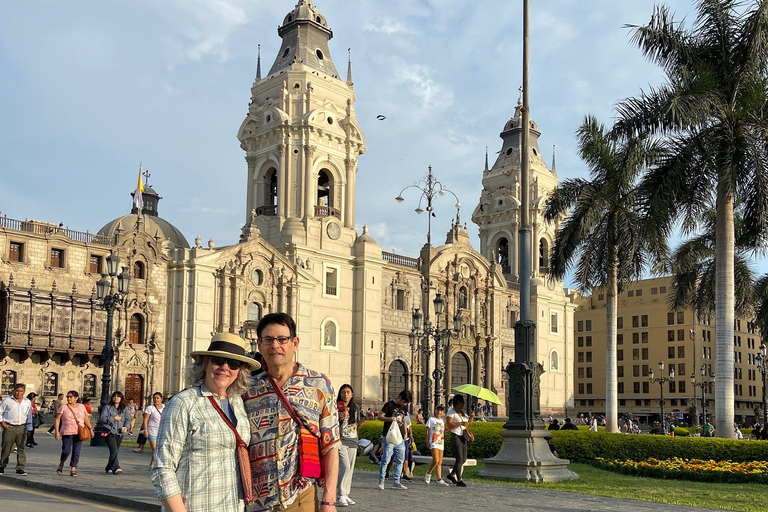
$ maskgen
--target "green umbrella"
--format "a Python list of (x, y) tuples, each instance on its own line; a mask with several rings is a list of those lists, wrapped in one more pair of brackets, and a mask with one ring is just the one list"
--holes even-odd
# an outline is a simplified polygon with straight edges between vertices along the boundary
[(463, 384), (453, 388), (453, 390), (462, 393), (499, 405), (503, 405), (503, 403), (493, 391), (473, 384)]

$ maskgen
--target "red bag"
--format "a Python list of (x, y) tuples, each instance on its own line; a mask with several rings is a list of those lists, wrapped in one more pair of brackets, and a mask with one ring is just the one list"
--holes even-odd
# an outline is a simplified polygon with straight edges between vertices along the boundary
[(299, 449), (299, 475), (306, 478), (319, 479), (324, 478), (324, 468), (322, 462), (320, 447), (320, 437), (311, 432), (300, 418), (281, 389), (276, 383), (272, 377), (267, 374), (270, 382), (277, 395), (280, 402), (294, 421), (300, 426)]

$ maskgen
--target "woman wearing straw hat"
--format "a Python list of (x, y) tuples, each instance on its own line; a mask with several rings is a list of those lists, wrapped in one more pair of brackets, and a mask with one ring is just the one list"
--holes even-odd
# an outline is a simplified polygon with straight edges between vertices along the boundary
[(191, 386), (177, 394), (167, 404), (159, 425), (156, 459), (151, 475), (158, 497), (167, 511), (183, 510), (188, 512), (214, 510), (228, 512), (243, 512), (245, 503), (252, 501), (252, 484), (245, 440), (250, 438), (250, 429), (241, 396), (249, 385), (250, 370), (259, 369), (259, 363), (246, 355), (248, 348), (246, 341), (232, 333), (220, 333), (214, 335), (207, 350), (190, 353), (195, 362), (189, 373)]

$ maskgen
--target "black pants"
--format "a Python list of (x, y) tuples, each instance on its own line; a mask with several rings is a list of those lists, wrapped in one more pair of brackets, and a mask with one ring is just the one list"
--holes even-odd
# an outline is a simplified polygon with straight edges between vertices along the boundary
[(467, 439), (464, 435), (460, 436), (453, 434), (451, 436), (451, 443), (454, 459), (455, 457), (455, 463), (451, 472), (455, 477), (457, 481), (462, 481), (462, 476), (463, 466), (467, 459)]
[(34, 429), (32, 430), (27, 432), (27, 440), (26, 442), (27, 446), (33, 446), (38, 443), (36, 443), (34, 437), (34, 433), (35, 433)]
[(121, 468), (118, 459), (118, 452), (123, 439), (123, 435), (117, 435), (109, 433), (105, 439), (109, 452), (109, 459), (105, 471), (115, 471)]

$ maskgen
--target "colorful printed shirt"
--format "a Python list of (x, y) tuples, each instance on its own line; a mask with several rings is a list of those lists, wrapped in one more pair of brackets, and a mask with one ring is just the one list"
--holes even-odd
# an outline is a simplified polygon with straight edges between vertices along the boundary
[(435, 449), (444, 450), (444, 433), (445, 427), (444, 420), (435, 417), (431, 417), (427, 420), (426, 427), (429, 432), (429, 437), (430, 449)]
[[(264, 511), (283, 510), (290, 506), (300, 493), (312, 485), (315, 481), (299, 476), (299, 446), (300, 428), (280, 403), (265, 372), (253, 378), (251, 386), (243, 398), (251, 430), (249, 451), (252, 471), (255, 504), (246, 509), (250, 511)], [(340, 442), (338, 414), (335, 394), (328, 378), (320, 373), (306, 368), (299, 363), (297, 371), (286, 382), (282, 390), (298, 415), (309, 429), (315, 433), (319, 432), (322, 457), (328, 456), (328, 451), (339, 448)]]

